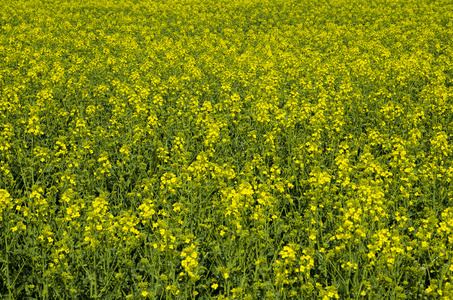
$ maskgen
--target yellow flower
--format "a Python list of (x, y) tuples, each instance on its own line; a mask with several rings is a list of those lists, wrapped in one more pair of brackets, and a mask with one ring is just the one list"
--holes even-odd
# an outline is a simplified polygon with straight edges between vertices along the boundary
[(211, 286), (215, 291), (218, 287), (218, 284), (214, 283), (216, 284), (212, 284)]

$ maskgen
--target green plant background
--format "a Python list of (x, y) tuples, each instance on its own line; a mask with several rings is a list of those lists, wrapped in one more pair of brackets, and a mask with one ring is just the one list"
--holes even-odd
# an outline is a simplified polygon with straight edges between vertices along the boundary
[(447, 299), (453, 298), (452, 136), (453, 132), (453, 6), (451, 1), (406, 0), (264, 1), (160, 0), (2, 1), (0, 10), (0, 294), (7, 299)]

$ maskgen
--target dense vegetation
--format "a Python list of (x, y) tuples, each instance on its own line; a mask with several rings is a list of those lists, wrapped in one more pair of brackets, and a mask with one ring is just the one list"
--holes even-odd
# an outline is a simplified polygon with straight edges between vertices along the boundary
[(0, 1), (0, 296), (14, 299), (453, 299), (453, 45), (453, 3), (447, 0), (347, 0), (325, 1), (303, 0), (129, 0), (40, 0)]

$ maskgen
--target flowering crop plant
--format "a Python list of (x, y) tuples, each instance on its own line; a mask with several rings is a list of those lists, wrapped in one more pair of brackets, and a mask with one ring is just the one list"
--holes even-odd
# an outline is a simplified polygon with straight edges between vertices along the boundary
[(0, 299), (245, 299), (453, 299), (453, 1), (445, 0), (129, 0), (0, 0)]

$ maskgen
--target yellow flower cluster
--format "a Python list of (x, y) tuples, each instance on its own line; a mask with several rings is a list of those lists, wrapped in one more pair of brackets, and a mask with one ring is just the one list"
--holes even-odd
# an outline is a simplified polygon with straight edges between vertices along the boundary
[(181, 257), (185, 258), (181, 261), (181, 264), (185, 270), (193, 280), (198, 280), (199, 276), (196, 274), (198, 270), (198, 263), (197, 258), (198, 254), (195, 250), (195, 246), (196, 245), (192, 244), (188, 247), (184, 248), (182, 252), (181, 253)]

